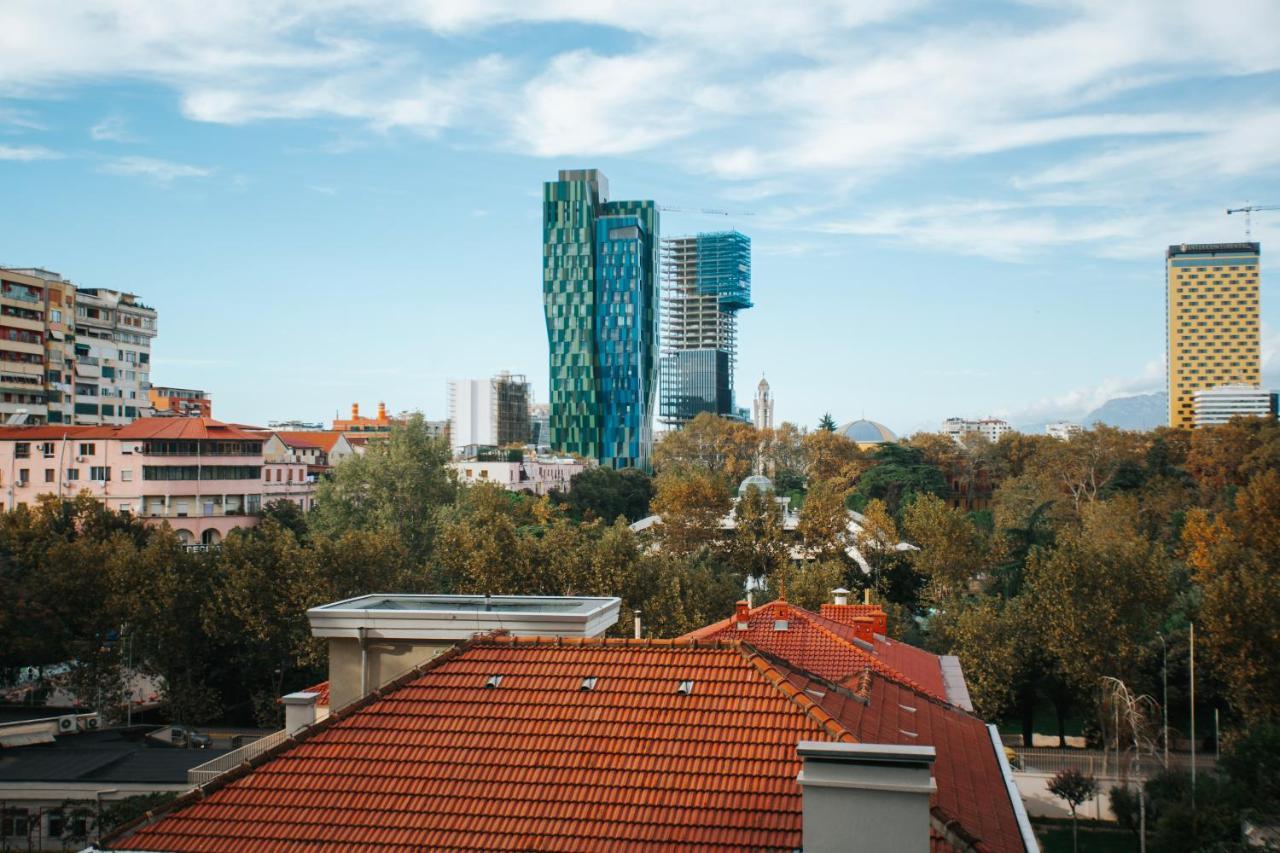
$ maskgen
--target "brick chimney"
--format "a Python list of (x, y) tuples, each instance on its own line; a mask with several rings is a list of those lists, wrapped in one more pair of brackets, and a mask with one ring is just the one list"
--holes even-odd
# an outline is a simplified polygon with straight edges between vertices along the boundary
[(750, 604), (746, 601), (739, 601), (736, 603), (735, 616), (735, 620), (738, 630), (748, 630), (750, 626)]
[(935, 755), (934, 747), (801, 741), (796, 746), (804, 764), (797, 780), (802, 789), (803, 825), (803, 848), (806, 853), (848, 851), (853, 844), (859, 849), (927, 853), (930, 849), (930, 798), (937, 788), (931, 774)]
[(356, 421), (359, 417), (359, 406), (358, 402), (353, 402), (351, 409), (351, 419)]
[(388, 421), (385, 402), (379, 401), (377, 409), (377, 421), (382, 422)]

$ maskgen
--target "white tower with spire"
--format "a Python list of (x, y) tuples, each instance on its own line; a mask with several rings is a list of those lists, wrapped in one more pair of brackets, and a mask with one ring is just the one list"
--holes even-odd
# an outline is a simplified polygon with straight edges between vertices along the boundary
[(771, 395), (770, 387), (766, 379), (762, 377), (759, 383), (753, 404), (753, 420), (756, 430), (767, 430), (773, 428), (774, 410), (774, 401)]

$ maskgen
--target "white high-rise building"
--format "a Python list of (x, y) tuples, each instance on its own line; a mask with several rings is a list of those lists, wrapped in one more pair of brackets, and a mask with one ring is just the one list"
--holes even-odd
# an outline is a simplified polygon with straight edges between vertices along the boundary
[(1262, 417), (1276, 417), (1275, 398), (1271, 392), (1250, 384), (1228, 384), (1194, 391), (1193, 396), (1194, 427), (1224, 424), (1236, 416)]
[(773, 429), (774, 417), (774, 401), (771, 395), (769, 383), (762, 376), (753, 403), (753, 422), (756, 429), (761, 430)]

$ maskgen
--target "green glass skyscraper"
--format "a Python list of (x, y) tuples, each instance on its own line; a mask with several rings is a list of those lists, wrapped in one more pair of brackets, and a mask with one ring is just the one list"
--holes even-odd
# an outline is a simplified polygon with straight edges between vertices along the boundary
[(592, 458), (612, 467), (649, 467), (657, 384), (659, 232), (658, 210), (652, 201), (609, 201), (607, 178), (596, 170), (561, 170), (557, 181), (544, 183), (543, 228), (543, 294), (550, 355), (550, 443), (553, 448)]

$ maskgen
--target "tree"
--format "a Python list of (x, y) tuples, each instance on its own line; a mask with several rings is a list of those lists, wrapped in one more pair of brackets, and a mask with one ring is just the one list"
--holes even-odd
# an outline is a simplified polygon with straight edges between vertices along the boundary
[(676, 637), (731, 615), (735, 602), (743, 598), (744, 578), (734, 567), (707, 550), (692, 555), (679, 555), (664, 551), (647, 556), (642, 561), (642, 572), (650, 575), (653, 593), (640, 604), (646, 636)]
[(927, 463), (922, 452), (915, 448), (900, 444), (887, 443), (878, 446), (873, 457), (875, 464), (859, 477), (855, 497), (855, 508), (866, 505), (869, 500), (880, 500), (885, 504), (889, 512), (896, 517), (902, 509), (919, 495), (932, 494), (944, 499), (948, 494), (949, 488), (943, 473), (936, 467)]
[(879, 596), (884, 597), (888, 589), (886, 571), (897, 555), (897, 546), (900, 541), (894, 521), (883, 502), (874, 498), (866, 507), (858, 521), (858, 529), (855, 535), (855, 546), (870, 570), (872, 583)]
[(810, 486), (817, 482), (834, 481), (839, 488), (847, 491), (869, 464), (857, 444), (842, 434), (823, 430), (818, 430), (801, 438), (802, 447), (807, 459), (805, 472)]
[(1073, 850), (1078, 851), (1077, 807), (1097, 795), (1098, 784), (1096, 779), (1073, 768), (1066, 768), (1054, 775), (1047, 784), (1048, 790), (1057, 797), (1064, 800), (1068, 805), (1071, 813), (1073, 837)]
[(831, 433), (835, 432), (838, 426), (829, 412), (822, 414), (818, 425), (818, 429)]
[(658, 473), (683, 475), (698, 471), (714, 474), (723, 480), (726, 488), (735, 486), (753, 471), (762, 438), (753, 426), (704, 412), (697, 415), (680, 430), (667, 433), (655, 446), (653, 454), (654, 467)]
[(654, 530), (664, 550), (677, 555), (688, 555), (714, 544), (722, 538), (721, 522), (731, 509), (732, 503), (728, 489), (723, 480), (707, 471), (693, 470), (684, 475), (668, 472), (660, 473), (655, 482), (655, 494), (651, 507), (653, 512), (661, 517), (661, 524)]
[(1236, 495), (1232, 509), (1214, 517), (1201, 508), (1189, 513), (1183, 532), (1184, 553), (1203, 594), (1200, 616), (1209, 656), (1229, 688), (1227, 696), (1234, 708), (1252, 723), (1280, 717), (1280, 617), (1274, 603), (1280, 599), (1280, 472), (1271, 469), (1254, 476)]
[(386, 438), (369, 442), (364, 453), (349, 457), (334, 467), (331, 476), (322, 480), (317, 490), (317, 504), (311, 519), (314, 530), (338, 535), (349, 530), (389, 530), (399, 538), (411, 560), (420, 565), (428, 563), (436, 530), (436, 517), (439, 509), (453, 502), (458, 488), (446, 464), (451, 457), (447, 441), (429, 436), (422, 414), (414, 413), (404, 425), (394, 425)]
[(789, 559), (790, 547), (784, 536), (782, 507), (772, 494), (750, 485), (734, 507), (735, 526), (729, 548), (732, 563), (751, 577), (758, 579), (768, 577)]
[(903, 527), (906, 537), (919, 549), (911, 553), (911, 561), (917, 571), (929, 579), (932, 599), (942, 601), (967, 592), (970, 582), (984, 570), (986, 560), (981, 536), (965, 513), (950, 507), (936, 495), (927, 494), (918, 498), (903, 511)]
[(1163, 615), (1171, 600), (1171, 570), (1164, 548), (1147, 540), (1137, 531), (1135, 502), (1129, 498), (1116, 498), (1085, 507), (1082, 526), (1062, 532), (1052, 550), (1033, 549), (1027, 568), (1027, 595), (1033, 604), (1044, 649), (1067, 682), (1083, 694), (1093, 690), (1102, 676), (1111, 676), (1131, 684), (1137, 679), (1144, 656), (1149, 654)]
[(850, 514), (845, 505), (845, 492), (829, 479), (813, 483), (799, 512), (797, 531), (802, 547), (809, 558), (848, 565), (847, 550), (854, 545), (854, 536), (850, 529)]
[(563, 496), (556, 494), (553, 498), (564, 503), (571, 518), (578, 521), (597, 519), (609, 523), (621, 516), (634, 523), (647, 515), (653, 494), (653, 482), (644, 472), (632, 468), (617, 470), (607, 466), (597, 466), (573, 476), (568, 494)]

